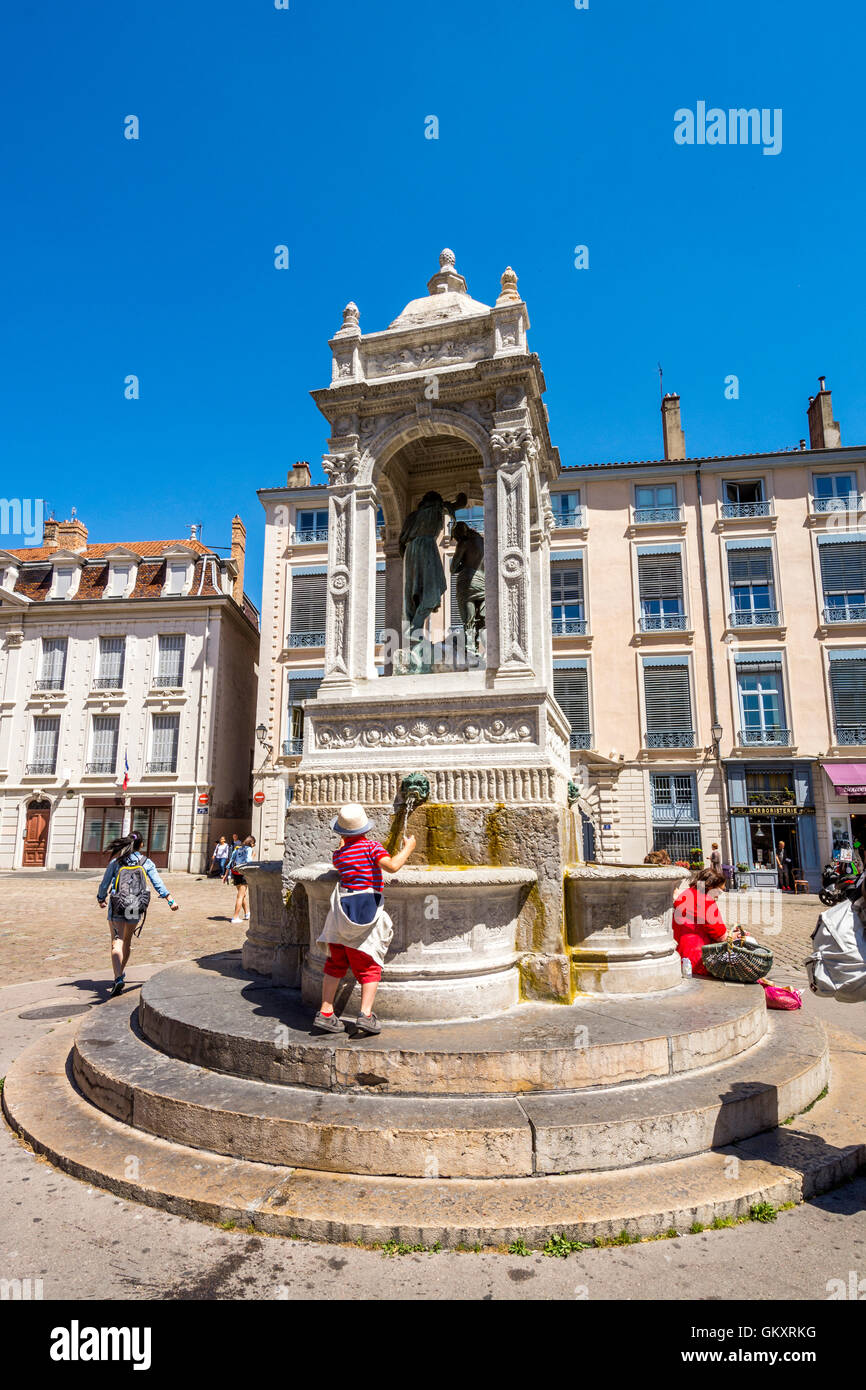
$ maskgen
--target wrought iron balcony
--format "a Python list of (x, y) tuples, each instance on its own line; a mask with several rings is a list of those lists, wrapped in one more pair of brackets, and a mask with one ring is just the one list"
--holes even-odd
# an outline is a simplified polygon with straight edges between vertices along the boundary
[(324, 647), (325, 643), (325, 631), (313, 632), (291, 632), (287, 635), (286, 644), (288, 648)]
[(695, 824), (699, 822), (698, 808), (696, 803), (659, 803), (652, 801), (652, 824), (680, 824), (684, 825)]
[(667, 729), (663, 730), (645, 731), (645, 747), (649, 749), (674, 748), (693, 748), (695, 744), (695, 734), (693, 729)]
[(183, 683), (182, 672), (176, 672), (168, 674), (159, 674), (154, 677), (152, 685), (156, 688), (181, 688)]
[(866, 622), (866, 604), (841, 604), (839, 605), (831, 605), (824, 608), (824, 622), (831, 623)]
[(642, 614), (640, 620), (640, 631), (645, 632), (672, 631), (686, 631), (688, 624), (687, 614)]
[(322, 528), (314, 528), (295, 530), (293, 539), (295, 544), (311, 544), (319, 542), (327, 542), (328, 538), (328, 527)]
[(570, 749), (583, 749), (588, 750), (593, 747), (593, 735), (589, 732), (584, 732), (572, 731), (570, 735)]
[(146, 763), (145, 771), (148, 773), (176, 773), (176, 760), (153, 760)]
[(64, 687), (64, 681), (63, 677), (39, 678), (35, 683), (35, 689), (42, 691), (50, 690), (48, 691), (62, 690)]
[(765, 610), (736, 610), (729, 615), (730, 627), (745, 628), (779, 627), (781, 622), (781, 615), (778, 609), (767, 609)]
[(303, 738), (292, 738), (283, 742), (282, 747), (282, 753), (284, 757), (295, 756), (300, 756), (303, 751)]
[(679, 506), (666, 507), (635, 508), (633, 520), (635, 524), (670, 523), (680, 522), (682, 513)]
[(96, 677), (94, 681), (94, 687), (104, 689), (122, 689), (123, 679), (122, 675), (102, 675)]
[(845, 497), (833, 497), (813, 498), (813, 512), (820, 514), (849, 511), (859, 512), (864, 509), (864, 498), (854, 492)]
[(564, 619), (560, 620), (554, 619), (552, 622), (552, 635), (557, 636), (586, 635), (587, 631), (587, 623), (586, 619)]
[(25, 765), (25, 775), (55, 775), (56, 767), (56, 761), (52, 761), (32, 762)]
[(727, 502), (722, 505), (721, 512), (722, 517), (726, 519), (737, 519), (753, 517), (766, 517), (771, 515), (769, 501), (755, 501), (746, 503), (737, 503)]
[(584, 509), (581, 507), (560, 511), (554, 511), (554, 518), (556, 527), (560, 529), (577, 528), (582, 528), (586, 525)]
[(741, 730), (739, 734), (739, 742), (745, 746), (791, 746), (791, 731), (786, 728), (775, 727), (773, 728), (756, 728)]
[(116, 768), (116, 760), (103, 760), (86, 763), (84, 768), (85, 774), (100, 775), (114, 775)]
[(838, 746), (866, 746), (866, 724), (862, 725), (848, 725), (836, 727), (836, 742)]

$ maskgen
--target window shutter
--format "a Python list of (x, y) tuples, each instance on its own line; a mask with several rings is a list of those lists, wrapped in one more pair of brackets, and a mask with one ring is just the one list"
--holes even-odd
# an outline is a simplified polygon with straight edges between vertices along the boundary
[(569, 721), (572, 732), (583, 733), (591, 732), (590, 727), (587, 671), (583, 669), (564, 671), (554, 671), (553, 682), (554, 696)]
[(176, 770), (179, 735), (179, 716), (175, 714), (153, 716), (152, 737), (152, 761), (167, 766), (172, 770)]
[(326, 575), (295, 575), (292, 580), (291, 623), (291, 631), (299, 633), (324, 631), (326, 626)]
[(59, 719), (55, 717), (38, 717), (34, 721), (33, 762), (55, 769), (56, 765), (59, 737)]
[(124, 661), (125, 638), (121, 637), (102, 637), (100, 641), (100, 677), (107, 680), (115, 680), (122, 684)]
[(840, 542), (820, 544), (819, 549), (823, 586), (825, 593), (834, 592), (861, 592), (866, 590), (866, 542), (859, 541), (848, 543)]
[(773, 579), (772, 560), (772, 553), (769, 547), (761, 548), (728, 550), (728, 559), (729, 581), (731, 585), (762, 584), (771, 584)]
[(553, 604), (584, 602), (583, 562), (572, 562), (567, 565), (557, 564), (551, 564), (551, 598)]
[(457, 576), (451, 576), (450, 581), (450, 626), (458, 629), (462, 627), (462, 621), (457, 600), (456, 587), (456, 582)]
[(644, 676), (647, 731), (660, 732), (666, 730), (690, 730), (692, 726), (688, 667), (683, 665), (662, 666), (656, 665), (644, 667)]
[[(830, 678), (836, 723), (841, 726), (866, 724), (866, 659), (855, 659), (851, 660), (834, 660), (830, 662)], [(847, 546), (839, 546), (838, 549), (847, 549)]]
[(638, 569), (639, 593), (641, 600), (683, 599), (682, 565), (680, 553), (667, 553), (638, 555)]
[(289, 680), (289, 704), (290, 708), (298, 705), (305, 700), (314, 698), (321, 683), (321, 678)]
[(374, 626), (376, 635), (386, 627), (385, 614), (385, 580), (386, 576), (384, 571), (377, 571), (375, 579), (375, 615)]
[(183, 682), (183, 663), (184, 643), (185, 639), (183, 634), (166, 634), (159, 636), (158, 667), (157, 673), (161, 683), (168, 685), (181, 686)]
[(64, 636), (55, 638), (44, 638), (42, 645), (42, 679), (63, 682), (65, 671), (65, 664), (67, 648), (67, 640)]
[(117, 716), (94, 716), (93, 725), (92, 761), (112, 766), (116, 766), (119, 721)]

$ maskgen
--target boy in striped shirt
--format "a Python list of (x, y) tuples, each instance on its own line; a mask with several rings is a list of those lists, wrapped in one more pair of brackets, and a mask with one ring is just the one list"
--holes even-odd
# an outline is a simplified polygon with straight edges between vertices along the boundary
[(341, 1032), (345, 1026), (333, 1009), (338, 985), (350, 969), (361, 988), (361, 1007), (355, 1026), (364, 1035), (378, 1034), (381, 1030), (373, 1005), (387, 949), (393, 934), (391, 921), (384, 909), (383, 872), (396, 873), (406, 862), (417, 844), (414, 835), (404, 838), (402, 849), (393, 856), (378, 842), (368, 836), (373, 826), (361, 805), (349, 804), (342, 808), (330, 827), (342, 838), (332, 860), (339, 879), (319, 941), (327, 943), (321, 1007), (314, 1020), (314, 1027), (322, 1031)]

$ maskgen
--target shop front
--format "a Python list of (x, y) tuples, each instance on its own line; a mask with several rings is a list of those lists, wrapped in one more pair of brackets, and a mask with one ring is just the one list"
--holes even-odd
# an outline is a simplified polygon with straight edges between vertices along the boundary
[(123, 834), (124, 808), (123, 796), (119, 793), (115, 796), (89, 797), (84, 798), (84, 824), (80, 863), (80, 868), (105, 868), (109, 858), (108, 846)]
[(794, 888), (797, 883), (808, 883), (810, 891), (818, 891), (820, 884), (820, 867), (811, 765), (801, 764), (728, 765), (727, 776), (733, 854), (739, 880), (754, 888)]
[(828, 836), (831, 858), (848, 859), (862, 869), (866, 863), (866, 764), (823, 763), (828, 821)]

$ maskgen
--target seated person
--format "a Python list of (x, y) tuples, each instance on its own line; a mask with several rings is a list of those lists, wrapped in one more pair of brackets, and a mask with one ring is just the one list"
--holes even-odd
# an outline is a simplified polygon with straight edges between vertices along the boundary
[(725, 875), (710, 868), (704, 868), (693, 876), (687, 888), (674, 900), (673, 929), (679, 954), (690, 961), (693, 975), (707, 977), (708, 973), (702, 961), (702, 946), (726, 939), (727, 929), (716, 900), (726, 883)]

